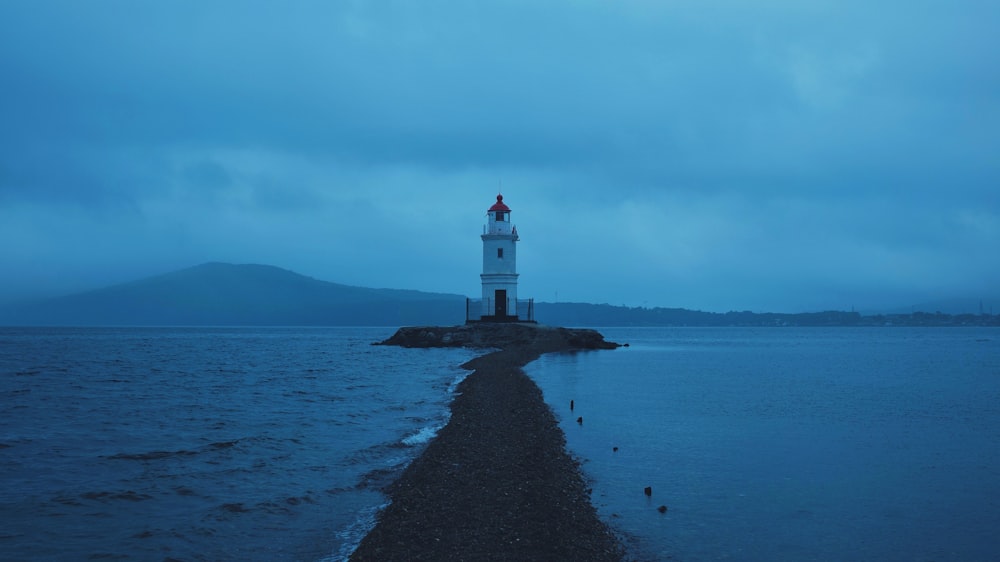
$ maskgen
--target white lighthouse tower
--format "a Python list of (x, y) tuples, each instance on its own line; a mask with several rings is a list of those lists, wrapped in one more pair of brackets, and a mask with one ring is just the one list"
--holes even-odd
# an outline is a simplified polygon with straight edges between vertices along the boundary
[[(482, 300), (481, 321), (518, 321), (516, 255), (516, 243), (519, 239), (516, 228), (512, 225), (510, 208), (504, 203), (502, 195), (497, 195), (496, 203), (488, 209), (488, 222), (481, 237), (483, 241)], [(530, 312), (524, 320), (532, 320)]]

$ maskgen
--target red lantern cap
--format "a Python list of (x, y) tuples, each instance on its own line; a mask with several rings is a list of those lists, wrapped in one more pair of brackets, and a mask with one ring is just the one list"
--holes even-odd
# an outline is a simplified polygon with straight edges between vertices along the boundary
[(497, 201), (494, 205), (489, 208), (489, 211), (510, 211), (509, 207), (503, 203), (503, 196), (498, 194), (497, 197)]

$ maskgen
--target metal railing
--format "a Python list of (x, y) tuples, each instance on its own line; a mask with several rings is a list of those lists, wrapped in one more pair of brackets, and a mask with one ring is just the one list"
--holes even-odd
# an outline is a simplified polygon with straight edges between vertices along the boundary
[[(494, 299), (486, 299), (484, 304), (484, 299), (473, 299), (467, 298), (466, 307), (466, 322), (535, 322), (534, 313), (534, 299), (507, 299), (506, 315), (499, 316), (495, 314), (496, 309)], [(483, 313), (489, 311), (494, 314)]]
[(516, 228), (513, 224), (504, 222), (499, 222), (488, 224), (483, 226), (483, 235), (509, 235), (513, 236), (514, 240), (519, 240), (519, 236)]

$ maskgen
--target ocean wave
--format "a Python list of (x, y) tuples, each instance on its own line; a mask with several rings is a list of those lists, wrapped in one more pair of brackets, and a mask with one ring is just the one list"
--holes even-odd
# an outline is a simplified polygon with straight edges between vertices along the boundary
[[(121, 549), (148, 559), (168, 551), (177, 559), (232, 559), (235, 552), (293, 552), (302, 541), (300, 535), (331, 529), (310, 559), (339, 552), (340, 542), (332, 534), (353, 522), (362, 508), (386, 501), (380, 491), (393, 482), (445, 422), (450, 394), (467, 373), (448, 365), (468, 359), (471, 352), (378, 348), (362, 357), (355, 351), (356, 329), (316, 331), (237, 328), (232, 330), (61, 330), (58, 345), (36, 336), (12, 355), (9, 372), (21, 375), (0, 377), (0, 398), (5, 398), (9, 425), (0, 437), (0, 464), (11, 472), (11, 483), (0, 497), (20, 512), (2, 532), (24, 538), (4, 540), (2, 559), (27, 559), (43, 533), (53, 558), (72, 559), (82, 553), (106, 553), (107, 536), (119, 537)], [(362, 521), (345, 533), (356, 544), (370, 528)], [(243, 378), (224, 375), (230, 366), (245, 367)], [(136, 336), (150, 340), (146, 347), (133, 346)], [(40, 497), (39, 509), (26, 507)]]
[(336, 533), (336, 537), (340, 542), (340, 546), (337, 552), (321, 558), (319, 562), (347, 562), (365, 536), (375, 527), (377, 514), (391, 504), (387, 502), (361, 510), (356, 520), (346, 528)]
[(455, 377), (448, 387), (448, 394), (457, 394), (457, 390), (459, 385), (473, 372), (469, 370), (462, 369), (460, 373)]
[(395, 467), (388, 467), (386, 468), (379, 468), (371, 470), (362, 475), (356, 489), (365, 489), (382, 490), (392, 482), (401, 471)]
[(445, 422), (424, 427), (418, 430), (417, 432), (402, 439), (402, 443), (408, 446), (414, 446), (426, 444), (435, 437), (440, 430), (446, 425), (447, 421)]
[(182, 450), (176, 451), (152, 451), (144, 453), (131, 454), (125, 453), (120, 453), (106, 457), (112, 460), (134, 460), (145, 461), (156, 460), (173, 457), (184, 456), (189, 456), (198, 454), (196, 451)]
[(114, 500), (121, 500), (137, 502), (153, 499), (152, 495), (137, 492), (130, 490), (123, 492), (88, 492), (80, 495), (82, 499), (99, 501), (103, 503)]
[(197, 455), (201, 453), (228, 449), (233, 447), (240, 443), (241, 439), (234, 440), (215, 442), (209, 444), (199, 450), (188, 450), (184, 449), (173, 451), (152, 451), (141, 453), (120, 453), (106, 457), (111, 460), (127, 460), (150, 461), (176, 457), (184, 457)]

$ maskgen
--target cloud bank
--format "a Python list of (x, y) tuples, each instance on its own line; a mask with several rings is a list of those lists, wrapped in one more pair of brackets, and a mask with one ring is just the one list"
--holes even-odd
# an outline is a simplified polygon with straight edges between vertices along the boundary
[(477, 294), (483, 216), (501, 184), (521, 234), (521, 293), (536, 298), (707, 309), (799, 310), (889, 307), (942, 297), (995, 295), (1000, 282), (1000, 151), (1000, 73), (991, 53), (999, 52), (1000, 5), (984, 2), (761, 2), (475, 2), (169, 2), (43, 0), (0, 4), (0, 227), (1, 299), (69, 292), (209, 261), (268, 263), (339, 283)]

